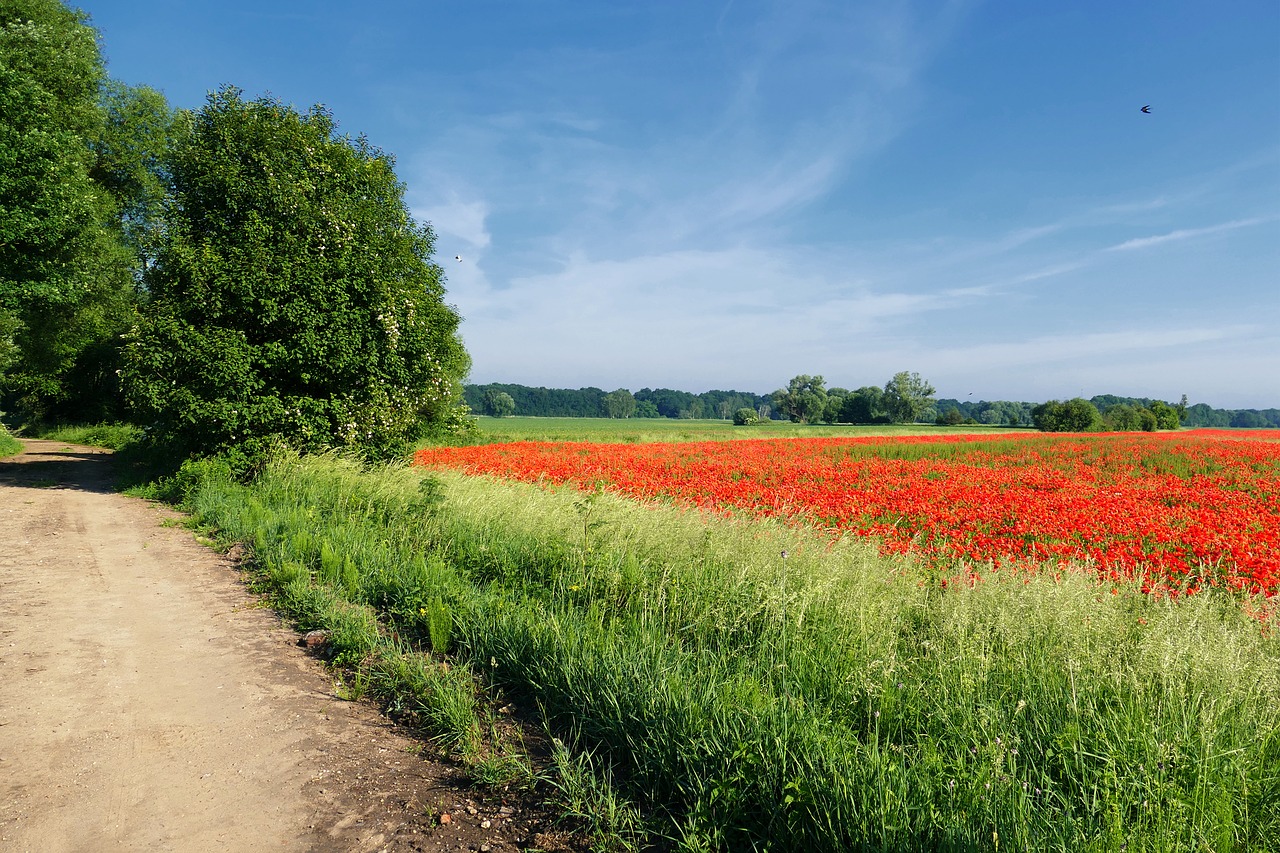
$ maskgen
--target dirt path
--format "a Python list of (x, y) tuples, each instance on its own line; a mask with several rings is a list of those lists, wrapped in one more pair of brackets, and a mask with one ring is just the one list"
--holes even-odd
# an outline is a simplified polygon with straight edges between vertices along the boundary
[[(452, 768), (420, 757), (424, 745), (396, 730), (370, 707), (338, 700), (323, 668), (296, 646), (297, 636), (247, 594), (233, 565), (179, 528), (163, 526), (165, 509), (111, 492), (109, 458), (99, 451), (28, 440), (25, 454), (0, 462), (0, 849), (8, 851), (211, 850), (513, 850), (527, 843), (520, 813), (468, 797)], [(444, 810), (452, 814), (446, 827), (435, 816)]]

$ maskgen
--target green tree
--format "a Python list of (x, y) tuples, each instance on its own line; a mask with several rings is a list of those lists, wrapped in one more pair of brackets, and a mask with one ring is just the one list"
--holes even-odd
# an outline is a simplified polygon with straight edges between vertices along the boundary
[(938, 415), (936, 419), (936, 424), (939, 425), (953, 426), (960, 425), (965, 422), (965, 418), (958, 408), (950, 407), (944, 412)]
[(625, 419), (630, 418), (636, 411), (636, 399), (628, 389), (618, 389), (604, 396), (603, 405), (609, 418)]
[(827, 397), (821, 419), (825, 423), (837, 423), (842, 422), (842, 414), (844, 410), (845, 403), (851, 392), (844, 388), (836, 387), (827, 390)]
[(169, 158), (170, 196), (166, 211), (164, 240), (146, 279), (151, 298), (127, 345), (125, 377), (129, 399), (161, 436), (195, 452), (208, 452), (277, 437), (306, 452), (330, 446), (358, 446), (375, 457), (398, 453), (425, 428), (463, 429), (466, 422), (460, 386), (470, 362), (457, 333), (460, 317), (444, 300), (443, 270), (432, 261), (434, 234), (409, 216), (391, 158), (361, 139), (337, 136), (333, 117), (319, 105), (304, 115), (270, 97), (245, 102), (237, 89), (228, 87), (210, 95)]
[(871, 423), (876, 422), (886, 417), (883, 401), (884, 395), (883, 389), (876, 386), (864, 386), (850, 393), (843, 401), (839, 421), (845, 423)]
[(917, 373), (903, 371), (894, 375), (886, 384), (884, 390), (883, 405), (891, 421), (897, 423), (915, 423), (932, 403), (935, 389)]
[(1114, 431), (1134, 431), (1142, 428), (1142, 420), (1139, 409), (1125, 403), (1117, 403), (1106, 408), (1103, 413), (1103, 422), (1106, 429)]
[(1181, 425), (1181, 414), (1178, 408), (1160, 400), (1155, 400), (1150, 404), (1149, 409), (1154, 416), (1156, 421), (1155, 429), (1164, 430), (1178, 430)]
[(738, 409), (734, 414), (733, 419), (733, 423), (739, 426), (754, 425), (760, 423), (760, 418), (756, 410), (748, 407), (744, 407)]
[(1075, 398), (1064, 402), (1052, 400), (1034, 407), (1031, 414), (1033, 424), (1038, 430), (1049, 432), (1080, 432), (1098, 430), (1102, 425), (1102, 418), (1094, 403), (1080, 398)]
[(138, 269), (144, 268), (156, 251), (161, 228), (162, 206), (167, 194), (165, 166), (169, 151), (184, 127), (161, 93), (144, 86), (129, 86), (107, 79), (102, 88), (101, 100), (104, 122), (101, 134), (91, 146), (95, 157), (90, 175), (112, 198), (123, 241), (138, 258)]
[(496, 417), (508, 417), (514, 414), (516, 407), (515, 399), (508, 393), (491, 387), (484, 392), (484, 409), (487, 414)]
[(824, 411), (827, 399), (824, 377), (820, 376), (798, 375), (791, 380), (787, 389), (779, 389), (772, 394), (773, 405), (793, 422), (800, 423), (810, 423), (820, 419)]
[(130, 253), (122, 246), (113, 196), (94, 179), (95, 145), (103, 136), (105, 119), (99, 101), (104, 72), (95, 32), (82, 12), (72, 11), (56, 0), (5, 0), (0, 5), (0, 369), (6, 371), (0, 380), (6, 398), (28, 420), (71, 415), (77, 407), (76, 376), (84, 371), (85, 353), (106, 343), (131, 321), (135, 302)]

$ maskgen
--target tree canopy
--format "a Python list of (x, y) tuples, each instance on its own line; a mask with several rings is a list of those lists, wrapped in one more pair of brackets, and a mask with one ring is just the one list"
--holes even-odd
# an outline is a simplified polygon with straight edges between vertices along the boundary
[(26, 420), (36, 420), (76, 414), (87, 419), (99, 415), (115, 395), (112, 350), (118, 335), (132, 320), (136, 299), (133, 256), (123, 241), (117, 199), (100, 180), (98, 149), (109, 127), (101, 102), (105, 77), (96, 34), (84, 15), (54, 0), (6, 0), (0, 7), (0, 389)]
[(823, 376), (798, 375), (791, 380), (787, 388), (775, 391), (772, 396), (773, 406), (795, 423), (809, 423), (821, 420), (825, 411), (828, 396)]
[(391, 158), (361, 139), (338, 136), (332, 116), (318, 105), (304, 115), (272, 98), (245, 101), (237, 89), (228, 87), (211, 94), (171, 153), (164, 240), (145, 278), (151, 299), (128, 343), (125, 376), (129, 400), (160, 434), (190, 449), (207, 452), (277, 436), (300, 450), (355, 445), (378, 457), (400, 451), (426, 424), (447, 426), (461, 423), (460, 386), (470, 362), (457, 333), (460, 317), (444, 300), (443, 271), (432, 260), (434, 234), (409, 216)]
[(1035, 426), (1042, 431), (1051, 432), (1081, 432), (1099, 429), (1102, 424), (1102, 419), (1097, 407), (1091, 402), (1078, 397), (1064, 402), (1051, 400), (1032, 408), (1032, 419)]
[(933, 386), (921, 378), (918, 373), (902, 371), (893, 376), (886, 384), (884, 389), (883, 406), (890, 419), (896, 423), (913, 423), (920, 419), (928, 407), (932, 405), (935, 392)]

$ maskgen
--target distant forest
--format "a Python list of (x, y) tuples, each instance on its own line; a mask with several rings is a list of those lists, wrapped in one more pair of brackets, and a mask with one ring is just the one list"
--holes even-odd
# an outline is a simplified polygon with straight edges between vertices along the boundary
[[(767, 419), (786, 420), (786, 415), (774, 409), (772, 396), (740, 391), (711, 390), (697, 394), (680, 390), (643, 388), (633, 393), (624, 388), (609, 392), (599, 388), (557, 389), (501, 383), (464, 386), (465, 400), (473, 412), (483, 414), (509, 414), (544, 417), (598, 417), (731, 419), (740, 408), (754, 409)], [(944, 398), (933, 401), (918, 420), (932, 423), (942, 414), (954, 409), (966, 420), (986, 424), (1032, 426), (1031, 413), (1036, 403), (1017, 401), (963, 401)], [(1280, 428), (1280, 409), (1221, 409), (1198, 403), (1186, 407), (1183, 425), (1190, 427)], [(1149, 408), (1154, 399), (1098, 395), (1089, 400), (1102, 412), (1118, 405)], [(510, 410), (494, 410), (493, 401), (506, 394), (514, 405)]]

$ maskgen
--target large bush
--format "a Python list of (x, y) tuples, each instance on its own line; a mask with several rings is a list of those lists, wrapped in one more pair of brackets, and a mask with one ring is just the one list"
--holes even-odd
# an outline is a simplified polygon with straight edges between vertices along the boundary
[(146, 280), (152, 298), (127, 346), (125, 380), (130, 401), (159, 436), (192, 451), (210, 452), (278, 437), (304, 452), (334, 446), (358, 446), (376, 457), (397, 453), (426, 427), (462, 423), (461, 383), (470, 361), (457, 334), (459, 314), (444, 302), (443, 271), (432, 261), (434, 234), (410, 218), (391, 158), (361, 139), (337, 136), (331, 114), (317, 106), (304, 115), (269, 97), (246, 102), (234, 87), (212, 94), (173, 149), (164, 241)]

